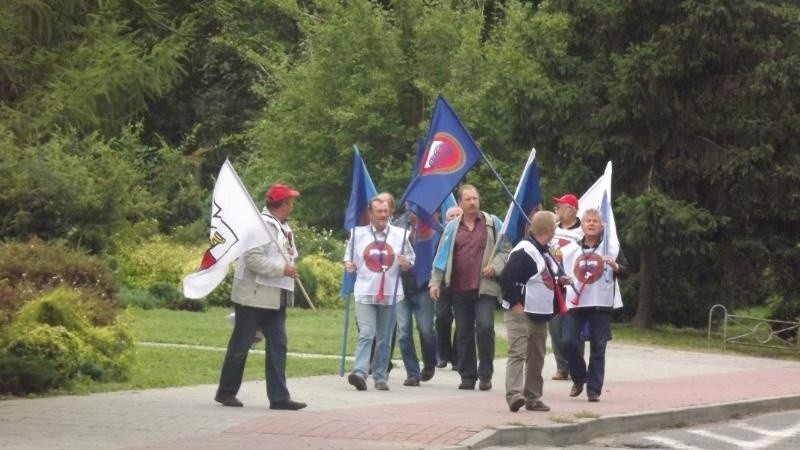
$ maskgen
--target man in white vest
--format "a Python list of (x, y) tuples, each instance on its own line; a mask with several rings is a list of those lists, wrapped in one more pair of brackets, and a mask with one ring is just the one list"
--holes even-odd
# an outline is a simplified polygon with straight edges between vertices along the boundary
[(548, 321), (563, 310), (563, 291), (558, 283), (558, 267), (548, 245), (556, 231), (556, 215), (549, 211), (538, 211), (532, 217), (527, 237), (518, 243), (512, 251), (500, 277), (500, 282), (506, 310), (504, 314), (509, 343), (506, 373), (506, 401), (511, 411), (516, 412), (524, 405), (527, 410), (546, 412), (551, 409), (542, 401), (543, 391), (542, 371), (544, 363)]
[(275, 184), (266, 192), (266, 206), (262, 211), (261, 216), (272, 239), (269, 244), (246, 251), (238, 260), (233, 282), (231, 297), (235, 310), (235, 322), (223, 364), (215, 400), (225, 406), (242, 407), (242, 402), (235, 397), (241, 385), (247, 357), (256, 332), (261, 330), (266, 340), (265, 378), (267, 395), (271, 409), (288, 410), (297, 410), (307, 407), (306, 403), (292, 400), (287, 387), (285, 373), (287, 348), (286, 319), (286, 308), (293, 304), (294, 279), (298, 272), (294, 262), (297, 256), (297, 250), (291, 228), (286, 221), (294, 209), (294, 199), (301, 193), (281, 184)]
[[(570, 393), (571, 398), (579, 396), (586, 386), (588, 402), (598, 402), (601, 395), (604, 379), (606, 345), (609, 338), (612, 310), (623, 305), (614, 303), (618, 287), (617, 278), (625, 278), (628, 274), (627, 262), (618, 244), (602, 245), (604, 224), (599, 209), (590, 208), (585, 211), (581, 218), (584, 237), (576, 243), (570, 244), (562, 248), (565, 269), (575, 289), (567, 289), (566, 303), (570, 310), (564, 319), (563, 327), (564, 347), (568, 360), (570, 373), (573, 383)], [(581, 351), (580, 334), (583, 327), (589, 323), (589, 341), (590, 353), (588, 366)]]
[[(357, 273), (354, 288), (354, 294), (359, 335), (352, 372), (348, 375), (348, 382), (360, 391), (367, 390), (366, 380), (371, 368), (375, 390), (389, 391), (388, 376), (389, 344), (391, 337), (390, 329), (394, 326), (393, 304), (403, 299), (404, 294), (402, 284), (398, 282), (400, 270), (407, 271), (412, 267), (415, 259), (414, 252), (403, 229), (390, 224), (390, 208), (387, 202), (379, 198), (372, 199), (369, 206), (370, 225), (355, 227), (345, 250), (344, 262), (346, 271)], [(374, 358), (370, 364), (371, 349), (373, 338), (376, 342)]]

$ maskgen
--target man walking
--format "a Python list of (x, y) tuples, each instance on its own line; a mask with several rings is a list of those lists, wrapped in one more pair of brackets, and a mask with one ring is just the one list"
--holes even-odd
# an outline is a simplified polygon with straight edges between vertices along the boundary
[(485, 391), (492, 388), (493, 363), (495, 347), (494, 314), (500, 294), (500, 288), (497, 279), (505, 264), (510, 246), (505, 242), (495, 250), (495, 242), (503, 223), (496, 217), (480, 210), (479, 192), (475, 186), (465, 184), (458, 189), (458, 201), (463, 213), (459, 220), (454, 220), (446, 226), (435, 256), (429, 288), (431, 298), (439, 300), (442, 283), (451, 292), (456, 325), (458, 370), (461, 377), (460, 389), (472, 390), (479, 379), (479, 389)]
[[(402, 285), (398, 285), (400, 270), (407, 271), (413, 266), (414, 252), (402, 229), (389, 224), (390, 210), (388, 203), (376, 197), (369, 205), (370, 224), (355, 228), (351, 239), (347, 244), (344, 257), (345, 269), (349, 272), (357, 272), (354, 291), (359, 338), (355, 353), (355, 360), (352, 371), (348, 377), (348, 382), (360, 391), (367, 390), (366, 378), (371, 368), (376, 390), (389, 391), (387, 367), (388, 369), (390, 328), (394, 326), (393, 304), (404, 297)], [(374, 338), (376, 342), (374, 359), (370, 365), (371, 347)]]
[(266, 206), (261, 215), (272, 239), (270, 243), (247, 251), (239, 258), (233, 282), (231, 297), (235, 311), (234, 327), (223, 364), (215, 400), (225, 406), (240, 407), (244, 405), (236, 396), (240, 388), (247, 357), (256, 332), (261, 331), (266, 341), (265, 375), (267, 395), (271, 409), (298, 410), (307, 407), (306, 403), (292, 400), (287, 387), (285, 375), (287, 347), (286, 320), (286, 307), (293, 304), (294, 279), (297, 275), (297, 269), (294, 264), (297, 252), (291, 228), (286, 222), (294, 208), (293, 200), (301, 194), (283, 184), (275, 184), (266, 192)]

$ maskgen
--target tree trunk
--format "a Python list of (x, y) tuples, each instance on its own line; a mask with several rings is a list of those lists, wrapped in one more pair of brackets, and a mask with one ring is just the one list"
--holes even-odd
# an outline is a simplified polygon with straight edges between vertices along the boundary
[(632, 326), (639, 328), (652, 328), (653, 324), (653, 320), (652, 316), (655, 303), (656, 287), (656, 275), (658, 272), (658, 258), (657, 253), (654, 248), (648, 248), (646, 247), (641, 250), (640, 255), (639, 290), (639, 295), (636, 314), (632, 320)]

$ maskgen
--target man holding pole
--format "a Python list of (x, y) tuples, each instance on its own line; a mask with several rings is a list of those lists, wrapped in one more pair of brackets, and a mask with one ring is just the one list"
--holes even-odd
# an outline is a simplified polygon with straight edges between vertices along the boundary
[(235, 397), (240, 387), (248, 353), (256, 332), (261, 330), (266, 340), (265, 378), (270, 409), (297, 410), (307, 407), (306, 403), (292, 400), (287, 387), (285, 373), (287, 348), (286, 319), (286, 308), (293, 304), (294, 283), (298, 273), (294, 262), (297, 252), (292, 230), (286, 222), (293, 210), (293, 200), (301, 194), (283, 184), (275, 184), (266, 192), (266, 206), (261, 213), (272, 242), (247, 251), (239, 258), (233, 282), (231, 297), (235, 310), (235, 322), (223, 364), (215, 400), (225, 406), (242, 407), (242, 402)]
[(345, 270), (350, 273), (356, 273), (354, 292), (359, 338), (355, 353), (355, 360), (352, 371), (348, 377), (348, 382), (360, 391), (367, 390), (366, 379), (370, 369), (371, 342), (376, 339), (375, 356), (371, 365), (376, 390), (389, 391), (387, 368), (388, 367), (390, 331), (395, 325), (393, 304), (403, 298), (402, 286), (399, 282), (399, 272), (408, 270), (413, 266), (415, 254), (403, 229), (389, 224), (390, 210), (389, 205), (380, 198), (373, 198), (369, 205), (370, 224), (354, 228), (352, 236), (346, 247), (344, 259)]

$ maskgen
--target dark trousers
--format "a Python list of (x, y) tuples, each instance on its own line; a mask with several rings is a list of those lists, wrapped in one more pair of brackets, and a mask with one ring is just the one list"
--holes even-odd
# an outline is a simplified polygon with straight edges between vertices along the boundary
[(454, 315), (452, 303), (451, 294), (443, 288), (440, 297), (435, 303), (435, 322), (437, 353), (437, 361), (450, 362), (457, 366), (457, 349), (456, 340), (453, 335), (453, 327)]
[(266, 344), (266, 355), (265, 368), (266, 388), (268, 400), (272, 403), (288, 400), (290, 396), (286, 383), (285, 373), (287, 348), (287, 338), (285, 325), (286, 317), (285, 305), (277, 310), (250, 307), (234, 304), (235, 312), (235, 318), (234, 329), (230, 338), (225, 358), (223, 363), (217, 395), (221, 397), (235, 396), (239, 391), (248, 354), (257, 330), (261, 330), (265, 338)]
[[(493, 373), (493, 363), (495, 348), (494, 314), (497, 303), (495, 298), (487, 295), (479, 295), (477, 290), (468, 292), (453, 293), (452, 298), (455, 318), (458, 353), (458, 369), (462, 380), (478, 380), (487, 381), (491, 380)], [(476, 343), (477, 345), (477, 358), (476, 355)]]
[[(604, 381), (606, 344), (610, 333), (611, 312), (591, 307), (571, 309), (564, 319), (562, 326), (562, 338), (569, 365), (570, 376), (575, 384), (586, 383), (588, 392), (601, 394)], [(589, 326), (589, 344), (590, 353), (588, 367), (582, 353), (581, 331), (587, 322)]]

